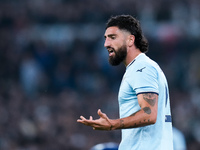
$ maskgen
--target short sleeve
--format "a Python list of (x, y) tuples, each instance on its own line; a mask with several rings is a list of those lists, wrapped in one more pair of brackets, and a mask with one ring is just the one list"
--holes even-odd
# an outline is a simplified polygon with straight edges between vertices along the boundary
[(158, 75), (157, 71), (155, 67), (149, 64), (145, 63), (141, 64), (133, 69), (132, 75), (128, 76), (133, 79), (131, 80), (130, 85), (136, 93), (137, 95), (141, 93), (150, 92), (156, 93), (159, 94), (158, 91)]

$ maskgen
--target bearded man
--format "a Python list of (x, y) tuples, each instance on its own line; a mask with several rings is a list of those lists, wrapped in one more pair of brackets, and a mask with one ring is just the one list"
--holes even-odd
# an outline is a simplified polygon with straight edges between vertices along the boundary
[(120, 15), (109, 18), (104, 36), (105, 40), (104, 45), (108, 51), (109, 55), (109, 61), (111, 65), (119, 65), (122, 61), (126, 68), (120, 87), (118, 97), (120, 118), (116, 119), (111, 119), (99, 109), (97, 113), (101, 117), (94, 120), (92, 116), (88, 119), (82, 116), (76, 121), (92, 127), (95, 130), (114, 130), (121, 129), (122, 133), (122, 139), (118, 150), (173, 150), (173, 143), (172, 128), (170, 104), (168, 86), (166, 78), (163, 72), (157, 63), (151, 59), (145, 54), (148, 50), (148, 42), (143, 34), (139, 21), (130, 15)]

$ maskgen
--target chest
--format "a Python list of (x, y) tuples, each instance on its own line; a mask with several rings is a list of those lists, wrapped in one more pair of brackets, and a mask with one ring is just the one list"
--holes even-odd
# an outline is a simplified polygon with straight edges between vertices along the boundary
[(118, 98), (119, 103), (120, 111), (121, 116), (124, 117), (129, 115), (136, 111), (140, 108), (138, 102), (136, 93), (132, 87), (131, 87), (129, 83), (130, 82), (125, 76), (122, 80), (119, 91)]

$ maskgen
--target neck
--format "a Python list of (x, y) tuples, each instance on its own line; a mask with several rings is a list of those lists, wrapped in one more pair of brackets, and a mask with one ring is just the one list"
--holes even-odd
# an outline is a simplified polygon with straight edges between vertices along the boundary
[(133, 49), (135, 50), (131, 50), (127, 51), (127, 55), (125, 61), (124, 60), (124, 64), (127, 68), (127, 65), (133, 61), (138, 55), (142, 53), (139, 49)]

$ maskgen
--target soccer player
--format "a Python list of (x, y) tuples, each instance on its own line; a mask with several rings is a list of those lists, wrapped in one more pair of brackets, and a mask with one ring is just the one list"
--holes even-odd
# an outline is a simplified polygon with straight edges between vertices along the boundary
[(111, 119), (99, 109), (97, 113), (101, 117), (94, 120), (92, 116), (88, 119), (82, 116), (76, 121), (92, 127), (95, 130), (113, 130), (122, 129), (122, 138), (119, 146), (119, 150), (173, 150), (172, 124), (171, 119), (171, 115), (168, 86), (167, 81), (164, 74), (156, 62), (152, 60), (145, 54), (148, 50), (148, 42), (143, 34), (139, 21), (130, 15), (118, 15), (120, 16), (111, 17), (108, 21), (104, 35), (105, 39), (104, 45), (107, 49), (109, 54), (109, 61), (111, 65), (119, 65), (122, 61), (126, 67), (126, 69), (120, 87), (118, 97), (120, 117), (119, 119)]

